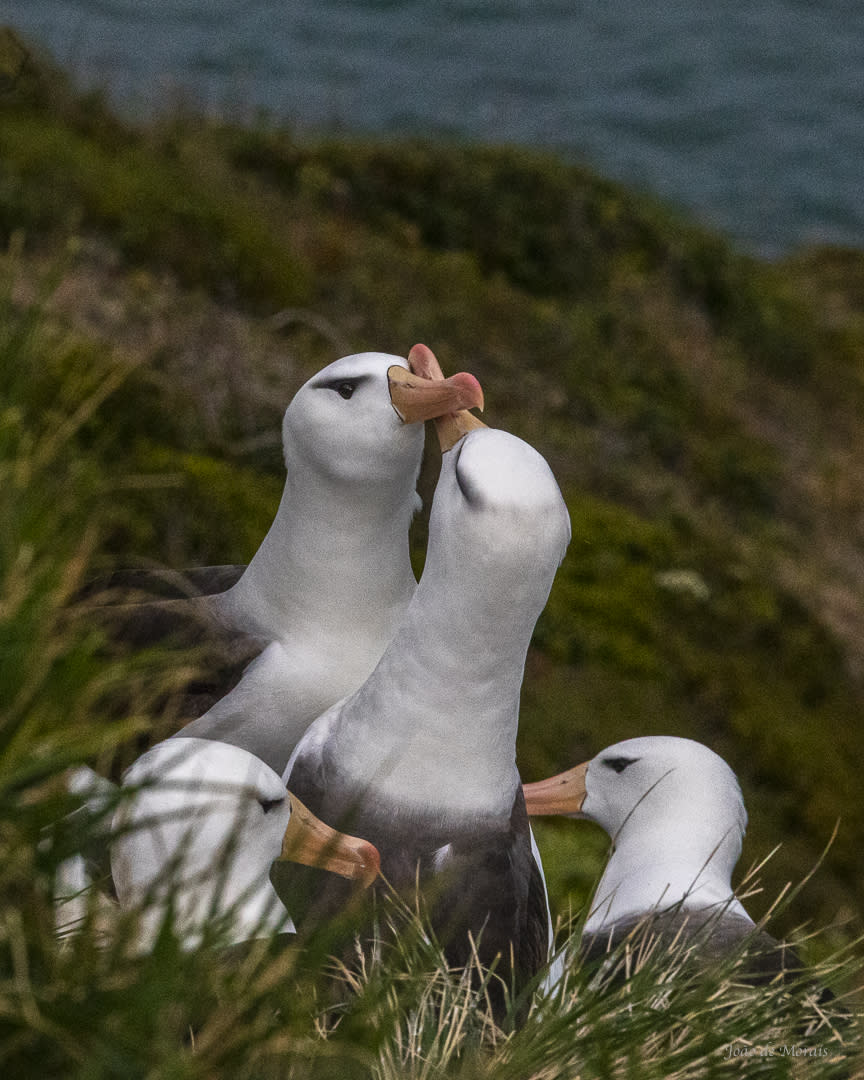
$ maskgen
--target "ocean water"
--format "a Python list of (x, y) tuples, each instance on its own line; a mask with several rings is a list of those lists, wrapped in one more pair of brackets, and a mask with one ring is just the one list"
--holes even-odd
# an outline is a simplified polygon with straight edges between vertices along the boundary
[(104, 85), (118, 104), (131, 111), (149, 111), (179, 98), (242, 119), (261, 109), (301, 130), (443, 135), (551, 149), (659, 196), (733, 236), (747, 249), (773, 256), (810, 242), (864, 246), (864, 4), (859, 0), (673, 0), (608, 4), (568, 0), (0, 0), (0, 19), (46, 46), (86, 84)]

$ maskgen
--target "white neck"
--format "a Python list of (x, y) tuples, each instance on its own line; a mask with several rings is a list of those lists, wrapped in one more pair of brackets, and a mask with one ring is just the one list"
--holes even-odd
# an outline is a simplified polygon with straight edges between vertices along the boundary
[(279, 508), (269, 531), (240, 580), (227, 596), (236, 610), (252, 613), (261, 630), (274, 638), (307, 640), (310, 627), (326, 637), (329, 628), (340, 637), (350, 625), (353, 636), (361, 637), (380, 628), (389, 641), (395, 619), (401, 615), (416, 584), (410, 564), (407, 536), (414, 505), (410, 490), (358, 492), (350, 500), (341, 493), (328, 493), (323, 480), (317, 485), (291, 478), (296, 469), (291, 462)]
[(679, 819), (675, 833), (662, 821), (656, 822), (653, 828), (623, 829), (593, 898), (585, 932), (592, 933), (621, 920), (675, 907), (694, 911), (717, 906), (732, 913), (750, 918), (732, 891), (731, 875), (740, 852), (741, 832), (734, 827), (723, 836), (712, 823), (687, 821), (685, 832)]
[(357, 800), (367, 790), (401, 814), (463, 823), (466, 817), (508, 821), (519, 784), (515, 755), (520, 695), (525, 659), (534, 625), (544, 605), (569, 536), (569, 520), (561, 494), (545, 461), (531, 447), (506, 433), (484, 428), (469, 433), (443, 460), (430, 518), (427, 556), (423, 574), (397, 632), (364, 685), (320, 721), (328, 731), (324, 750), (339, 792), (333, 799)]
[[(268, 866), (250, 840), (251, 857), (238, 853), (231, 861), (228, 875), (220, 876), (218, 869), (209, 868), (206, 880), (202, 877), (178, 885), (171, 895), (175, 916), (175, 929), (181, 935), (185, 949), (199, 946), (208, 921), (224, 919), (225, 940), (231, 944), (279, 933), (293, 933), (295, 929), (293, 922), (266, 875)], [(161, 908), (148, 907), (144, 912), (140, 945), (149, 948), (164, 914)], [(271, 862), (275, 855), (268, 851), (267, 856)]]
[(488, 815), (497, 818), (510, 814), (519, 780), (514, 760), (521, 685), (527, 648), (537, 611), (521, 609), (518, 585), (507, 597), (497, 590), (490, 596), (462, 598), (458, 590), (441, 589), (424, 573), (401, 627), (365, 685), (342, 707), (333, 743), (340, 764), (355, 785), (374, 784), (376, 791), (405, 807), (432, 813)]

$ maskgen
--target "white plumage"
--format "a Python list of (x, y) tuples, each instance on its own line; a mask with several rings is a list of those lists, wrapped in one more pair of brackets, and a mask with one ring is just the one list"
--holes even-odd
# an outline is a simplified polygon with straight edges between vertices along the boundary
[(261, 639), (266, 646), (237, 686), (202, 716), (185, 727), (181, 735), (220, 739), (249, 750), (281, 774), (297, 741), (313, 719), (367, 678), (396, 629), (416, 586), (409, 555), (408, 529), (420, 502), (415, 490), (425, 437), (421, 420), (483, 400), (475, 379), (464, 374), (436, 384), (413, 376), (394, 382), (392, 376), (408, 371), (405, 359), (378, 352), (345, 357), (323, 369), (298, 391), (285, 413), (282, 429), (286, 471), (284, 492), (272, 526), (236, 586), (209, 599), (210, 610), (222, 626)]
[(622, 741), (604, 749), (588, 762), (559, 775), (524, 787), (529, 814), (560, 814), (591, 819), (603, 827), (613, 840), (613, 850), (594, 895), (584, 930), (586, 936), (647, 915), (669, 910), (692, 912), (714, 910), (723, 915), (752, 922), (732, 890), (731, 877), (741, 851), (747, 818), (738, 781), (726, 762), (706, 746), (688, 739), (665, 736), (648, 736)]
[(412, 886), (418, 864), (421, 876), (455, 874), (464, 925), (477, 933), (484, 926), (481, 951), (489, 961), (497, 948), (520, 950), (527, 935), (533, 935), (532, 962), (546, 955), (547, 909), (522, 802), (515, 755), (521, 685), (528, 643), (569, 540), (569, 519), (560, 491), (545, 460), (523, 441), (503, 431), (484, 428), (471, 431), (444, 455), (431, 513), (427, 557), (422, 578), (393, 640), (363, 687), (321, 716), (302, 739), (284, 775), (292, 789), (331, 825), (345, 819), (380, 848), (384, 875), (398, 886)]
[(323, 866), (331, 869), (337, 859), (340, 873), (371, 881), (378, 872), (377, 852), (365, 842), (328, 831), (313, 848), (299, 837), (308, 824), (308, 813), (292, 799), (279, 776), (263, 762), (242, 749), (212, 740), (177, 738), (159, 744), (140, 757), (123, 778), (128, 797), (114, 814), (111, 870), (120, 906), (139, 913), (138, 945), (143, 950), (151, 947), (167, 917), (187, 947), (198, 945), (207, 926), (219, 924), (225, 944), (294, 930), (293, 922), (269, 881), (271, 864), (281, 857), (292, 814), (302, 814), (306, 820), (294, 823), (299, 848), (285, 857), (313, 863), (318, 855)]

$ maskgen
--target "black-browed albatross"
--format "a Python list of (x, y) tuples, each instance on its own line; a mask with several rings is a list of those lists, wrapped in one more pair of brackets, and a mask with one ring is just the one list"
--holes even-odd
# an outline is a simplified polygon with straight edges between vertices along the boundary
[(321, 867), (368, 887), (377, 875), (380, 861), (373, 844), (336, 832), (317, 819), (286, 788), (279, 776), (257, 757), (240, 748), (212, 740), (179, 737), (157, 744), (137, 760), (124, 776), (125, 796), (114, 816), (111, 869), (120, 907), (138, 914), (135, 943), (138, 951), (150, 950), (167, 919), (187, 949), (199, 945), (208, 925), (217, 926), (224, 945), (294, 931), (292, 920), (270, 883), (269, 872), (274, 861), (298, 862)]
[(479, 959), (487, 965), (500, 956), (498, 972), (520, 989), (547, 959), (548, 909), (541, 873), (534, 856), (515, 755), (521, 684), (529, 641), (570, 537), (569, 517), (559, 489), (546, 461), (530, 445), (503, 431), (481, 427), (464, 435), (448, 421), (459, 441), (445, 452), (431, 510), (427, 556), (421, 580), (392, 642), (363, 686), (316, 721), (301, 740), (284, 775), (288, 785), (321, 819), (371, 840), (381, 852), (382, 875), (399, 890), (412, 890), (417, 880), (428, 899), (433, 927), (451, 963), (465, 965), (472, 958), (469, 935), (479, 942)]
[(718, 959), (746, 946), (748, 971), (755, 977), (770, 977), (802, 966), (792, 950), (757, 928), (732, 889), (731, 877), (741, 852), (747, 816), (738, 780), (729, 765), (709, 748), (693, 740), (668, 736), (645, 736), (616, 743), (579, 766), (545, 780), (523, 786), (529, 816), (562, 815), (593, 820), (613, 838), (612, 852), (596, 890), (583, 931), (582, 952), (591, 961), (616, 948), (634, 933), (656, 937), (665, 942), (694, 940), (700, 961)]
[[(425, 379), (411, 372), (404, 358), (382, 353), (361, 353), (340, 359), (316, 374), (298, 391), (285, 412), (282, 429), (286, 477), (281, 503), (270, 529), (238, 581), (226, 588), (236, 573), (226, 567), (198, 568), (190, 573), (189, 588), (198, 595), (93, 609), (116, 634), (136, 647), (168, 639), (187, 645), (209, 643), (209, 666), (184, 703), (190, 722), (180, 734), (229, 742), (251, 752), (281, 773), (299, 736), (319, 713), (359, 686), (374, 667), (404, 613), (416, 585), (409, 558), (408, 528), (420, 501), (415, 491), (424, 442), (423, 421), (462, 408), (483, 407), (482, 391), (476, 378), (463, 372), (448, 379)], [(135, 587), (147, 585), (141, 573), (124, 578)]]
[[(417, 585), (409, 560), (408, 529), (420, 501), (415, 489), (423, 451), (423, 420), (484, 404), (476, 378), (463, 372), (445, 380), (438, 369), (428, 377), (412, 372), (403, 357), (372, 351), (344, 357), (321, 370), (300, 388), (285, 412), (281, 429), (287, 478), (275, 520), (248, 567), (201, 567), (182, 573), (124, 571), (107, 582), (107, 595), (93, 591), (87, 610), (125, 650), (165, 643), (207, 650), (183, 696), (180, 718), (192, 721), (178, 735), (223, 741), (249, 751), (281, 773), (300, 734), (324, 709), (361, 684), (385, 648)], [(80, 922), (83, 892), (95, 875), (78, 855), (66, 861), (58, 877), (58, 918), (62, 924)], [(81, 786), (92, 792), (86, 803), (98, 818), (105, 799), (101, 779), (84, 766), (77, 771)], [(122, 603), (100, 603), (101, 596), (119, 594)]]

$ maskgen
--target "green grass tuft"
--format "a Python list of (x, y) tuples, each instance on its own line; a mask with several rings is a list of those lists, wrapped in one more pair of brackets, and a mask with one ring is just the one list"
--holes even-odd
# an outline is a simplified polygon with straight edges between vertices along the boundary
[[(256, 946), (238, 963), (224, 963), (213, 949), (184, 954), (168, 936), (151, 958), (128, 956), (129, 925), (104, 945), (103, 913), (95, 901), (82, 933), (57, 940), (52, 895), (59, 862), (94, 839), (81, 820), (55, 828), (72, 805), (60, 780), (70, 763), (108, 763), (137, 731), (170, 727), (170, 670), (155, 656), (108, 660), (97, 632), (74, 616), (73, 594), (90, 577), (121, 566), (240, 562), (251, 555), (275, 510), (280, 490), (279, 416), (293, 393), (316, 368), (356, 348), (406, 350), (425, 339), (448, 370), (473, 369), (486, 388), (487, 420), (536, 444), (558, 475), (573, 518), (573, 540), (528, 657), (518, 755), (526, 780), (561, 770), (620, 738), (657, 732), (701, 738), (738, 771), (751, 817), (742, 870), (782, 842), (748, 905), (757, 915), (816, 863), (840, 817), (840, 830), (822, 865), (769, 926), (786, 933), (805, 921), (825, 932), (805, 947), (841, 989), (861, 983), (860, 950), (835, 955), (860, 933), (862, 813), (859, 795), (864, 659), (864, 321), (862, 253), (823, 250), (767, 265), (622, 187), (541, 154), (448, 144), (301, 139), (267, 127), (243, 130), (179, 115), (136, 127), (111, 113), (99, 96), (83, 96), (53, 67), (4, 38), (0, 51), (0, 443), (0, 1069), (12, 1076), (333, 1077), (724, 1076), (743, 1070), (722, 1057), (726, 1038), (771, 1048), (797, 1038), (803, 1007), (782, 994), (680, 983), (663, 1009), (655, 1008), (660, 972), (608, 993), (579, 969), (555, 1011), (533, 1013), (522, 1032), (496, 1030), (461, 973), (445, 972), (433, 947), (411, 933), (382, 943), (380, 957), (334, 974), (326, 934), (301, 952)], [(582, 822), (537, 825), (555, 910), (581, 910), (605, 857), (606, 837)], [(790, 1075), (784, 1056), (747, 1059), (752, 1075)], [(428, 497), (437, 471), (431, 455), (421, 482)], [(858, 1027), (840, 1036), (860, 1058)], [(121, 720), (111, 719), (117, 698), (133, 703)], [(819, 1062), (820, 1076), (854, 1067)], [(818, 1045), (841, 1045), (823, 1025)], [(418, 566), (425, 525), (415, 528)]]

